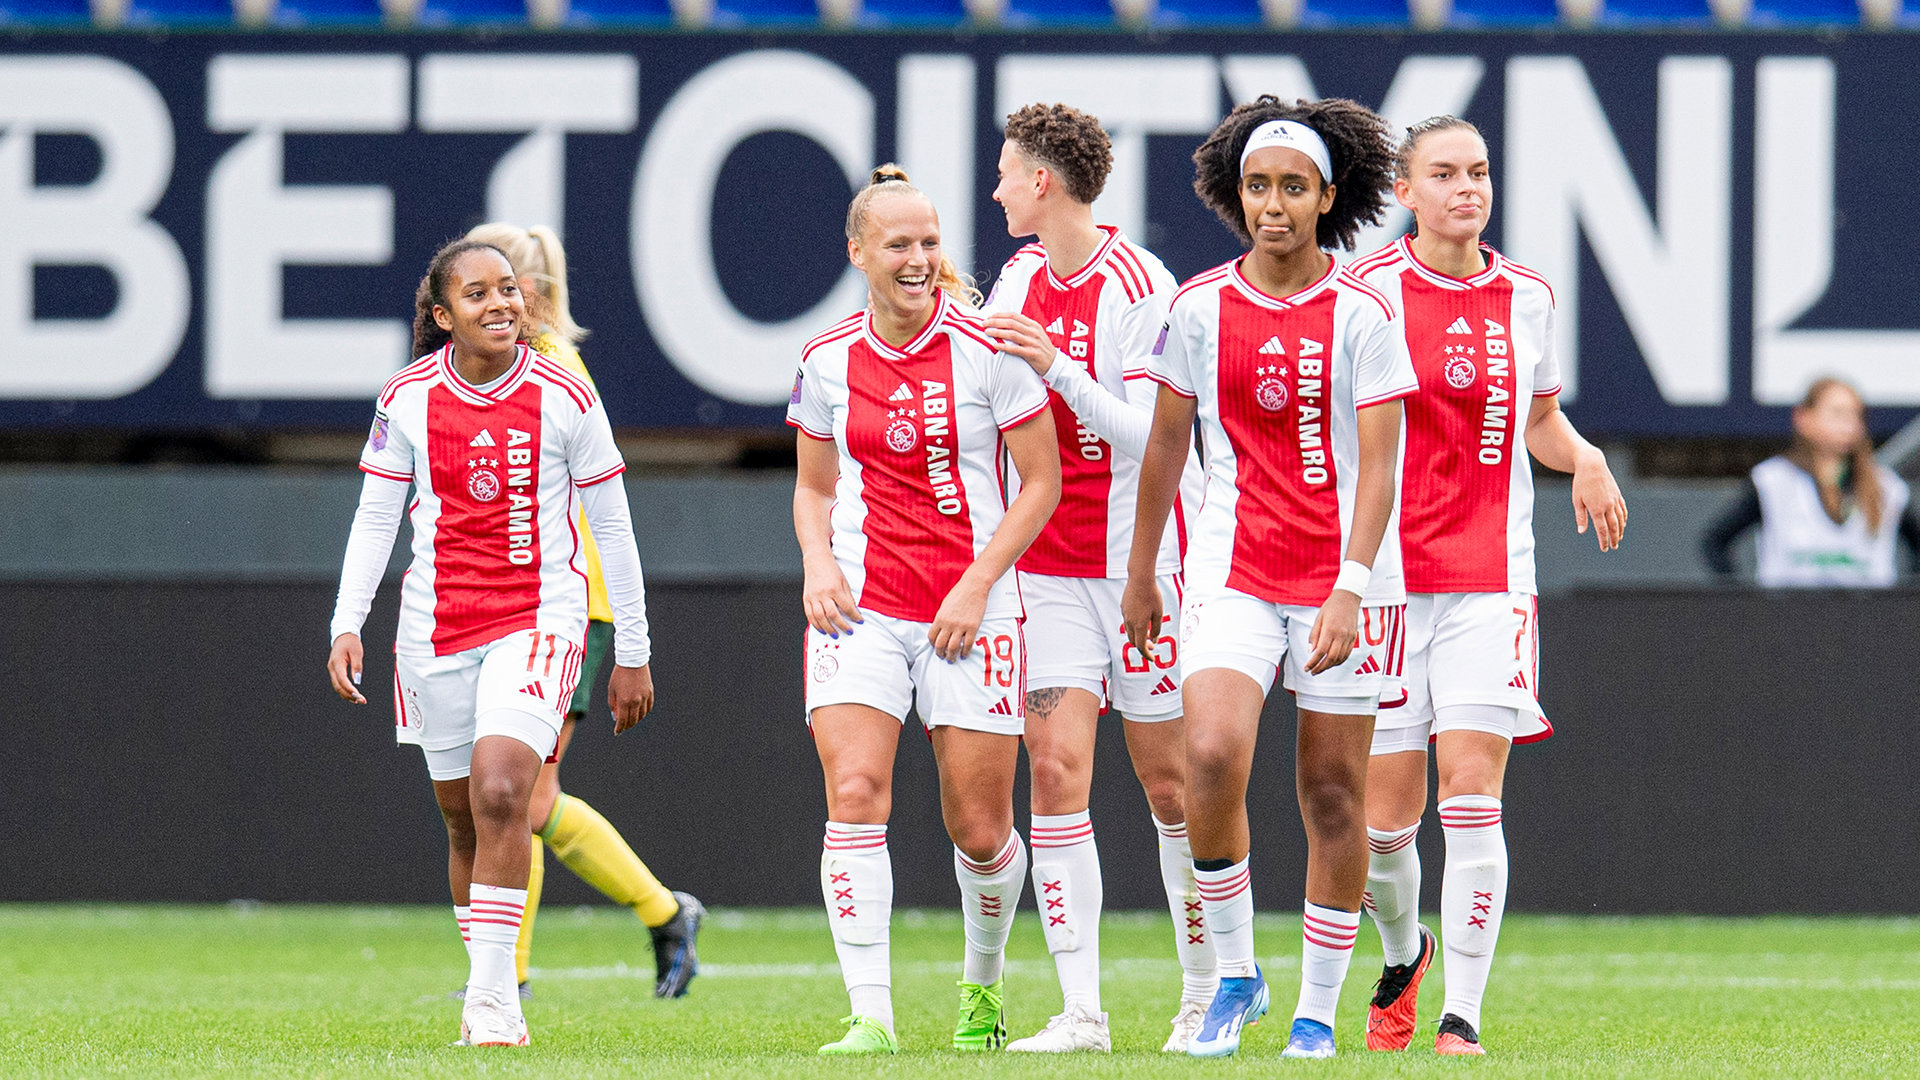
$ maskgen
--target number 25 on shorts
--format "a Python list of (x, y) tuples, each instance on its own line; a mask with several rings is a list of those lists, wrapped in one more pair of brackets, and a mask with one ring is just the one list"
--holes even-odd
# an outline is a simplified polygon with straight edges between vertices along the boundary
[[(1121, 632), (1123, 636), (1122, 659), (1125, 672), (1131, 674), (1141, 674), (1153, 669), (1169, 670), (1176, 665), (1178, 657), (1178, 647), (1176, 639), (1170, 635), (1162, 636), (1151, 643), (1152, 651), (1151, 655), (1144, 654), (1124, 637), (1126, 631), (1123, 625)], [(1163, 626), (1173, 620), (1169, 614), (1161, 619)]]

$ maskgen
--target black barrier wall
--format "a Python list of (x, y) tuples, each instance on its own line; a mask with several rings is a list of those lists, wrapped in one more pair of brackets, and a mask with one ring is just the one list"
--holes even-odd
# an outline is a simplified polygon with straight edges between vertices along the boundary
[[(0, 651), (13, 675), (7, 736), (0, 740), (0, 900), (445, 901), (444, 840), (418, 752), (391, 745), (391, 589), (369, 624), (366, 709), (335, 700), (323, 674), (330, 585), (0, 585)], [(1604, 592), (1542, 600), (1542, 690), (1557, 737), (1516, 751), (1505, 799), (1514, 910), (1565, 912), (1883, 912), (1912, 910), (1920, 889), (1920, 863), (1906, 856), (1920, 827), (1906, 752), (1920, 686), (1920, 595)], [(664, 881), (721, 905), (818, 904), (818, 850), (825, 809), (818, 765), (800, 715), (799, 619), (793, 586), (656, 587), (650, 594), (659, 708), (639, 729), (615, 740), (608, 717), (590, 717), (565, 763), (564, 784), (613, 819)], [(1292, 793), (1291, 707), (1280, 694), (1269, 708), (1251, 796), (1258, 898), (1265, 908), (1294, 909), (1304, 871), (1304, 841)], [(1116, 730), (1104, 730), (1093, 796), (1110, 908), (1161, 906), (1153, 831)], [(891, 839), (901, 905), (948, 905), (955, 893), (926, 740), (911, 726), (902, 736)], [(565, 872), (547, 876), (552, 903), (586, 902), (596, 897)], [(1440, 831), (1430, 814), (1421, 843), (1431, 868), (1440, 866)]]

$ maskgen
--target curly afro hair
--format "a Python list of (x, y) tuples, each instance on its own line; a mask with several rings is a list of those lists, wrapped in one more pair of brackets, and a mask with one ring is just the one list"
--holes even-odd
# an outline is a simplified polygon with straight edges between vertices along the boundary
[(1290, 105), (1269, 94), (1235, 108), (1195, 152), (1195, 192), (1246, 245), (1252, 243), (1240, 200), (1240, 155), (1254, 129), (1273, 120), (1295, 120), (1315, 130), (1326, 143), (1334, 172), (1335, 199), (1330, 210), (1318, 218), (1316, 241), (1323, 248), (1351, 249), (1362, 226), (1380, 221), (1392, 183), (1396, 152), (1383, 117), (1349, 99), (1297, 100)]
[(1063, 104), (1030, 104), (1011, 114), (1005, 126), (1005, 135), (1029, 161), (1047, 168), (1064, 182), (1068, 194), (1076, 201), (1090, 204), (1098, 197), (1112, 168), (1113, 158), (1109, 136), (1095, 117)]

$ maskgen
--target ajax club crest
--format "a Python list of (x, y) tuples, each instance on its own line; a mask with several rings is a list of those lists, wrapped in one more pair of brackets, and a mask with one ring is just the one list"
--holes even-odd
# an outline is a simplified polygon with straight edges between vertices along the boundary
[(466, 481), (468, 492), (473, 499), (480, 502), (490, 502), (496, 500), (502, 492), (501, 479), (495, 470), (499, 465), (498, 459), (483, 458), (471, 459), (468, 464), (470, 471)]
[(1254, 399), (1261, 408), (1270, 412), (1279, 412), (1288, 405), (1289, 393), (1285, 379), (1288, 374), (1287, 367), (1280, 365), (1257, 367), (1255, 371)]
[(1449, 386), (1457, 390), (1465, 390), (1473, 385), (1477, 377), (1477, 369), (1471, 358), (1473, 351), (1472, 346), (1461, 346), (1451, 345), (1446, 347), (1447, 358), (1443, 365), (1443, 374)]
[(916, 410), (907, 408), (890, 411), (888, 415), (890, 419), (885, 429), (886, 442), (891, 449), (900, 453), (907, 453), (915, 449), (919, 441), (918, 430), (912, 418), (917, 415)]
[(814, 682), (821, 683), (831, 680), (838, 674), (839, 666), (837, 659), (828, 647), (817, 653), (811, 666), (811, 677)]

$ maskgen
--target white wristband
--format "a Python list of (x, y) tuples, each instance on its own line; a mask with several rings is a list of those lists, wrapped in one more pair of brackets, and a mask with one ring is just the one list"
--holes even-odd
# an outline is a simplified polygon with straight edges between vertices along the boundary
[(1334, 589), (1350, 591), (1357, 596), (1364, 597), (1371, 579), (1371, 568), (1354, 560), (1345, 560), (1341, 565)]

